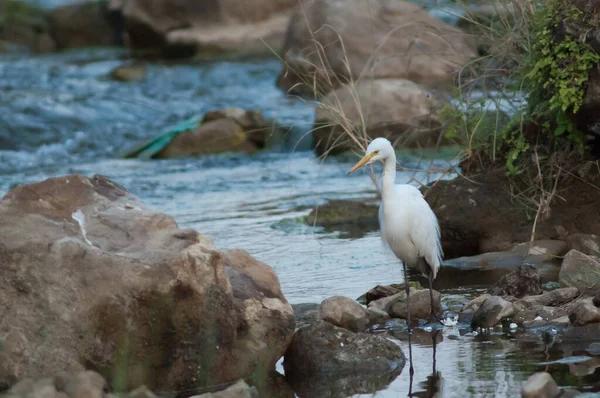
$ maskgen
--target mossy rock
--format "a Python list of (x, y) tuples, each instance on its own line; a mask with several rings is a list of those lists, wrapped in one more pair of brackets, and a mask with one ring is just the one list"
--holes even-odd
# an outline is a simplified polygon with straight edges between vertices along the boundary
[(310, 225), (321, 226), (327, 231), (337, 231), (341, 232), (342, 237), (360, 237), (369, 232), (377, 231), (379, 229), (378, 214), (378, 204), (372, 199), (366, 200), (330, 200), (324, 205), (314, 208), (309, 215), (305, 218), (305, 222)]

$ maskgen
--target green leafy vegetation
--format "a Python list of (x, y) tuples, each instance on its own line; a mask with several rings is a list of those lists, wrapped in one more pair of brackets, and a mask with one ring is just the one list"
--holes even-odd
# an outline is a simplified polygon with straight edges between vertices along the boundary
[[(589, 74), (592, 68), (600, 62), (600, 56), (585, 41), (585, 35), (579, 36), (573, 34), (567, 26), (577, 26), (576, 31), (586, 31), (598, 26), (599, 16), (580, 11), (567, 0), (551, 0), (532, 4), (530, 8), (521, 8), (517, 2), (508, 1), (504, 2), (496, 20), (487, 25), (477, 25), (487, 39), (485, 47), (488, 52), (477, 62), (470, 66), (476, 69), (475, 78), (461, 80), (459, 106), (448, 106), (442, 110), (440, 117), (446, 125), (445, 136), (456, 140), (467, 146), (467, 156), (477, 156), (482, 164), (503, 160), (508, 175), (520, 174), (531, 162), (531, 152), (538, 151), (545, 152), (536, 161), (547, 158), (554, 152), (576, 152), (581, 155), (587, 151), (584, 133), (577, 128), (574, 117), (582, 106)], [(520, 93), (526, 102), (508, 109), (496, 106), (492, 111), (481, 99), (472, 102), (467, 92), (476, 88), (482, 90), (491, 87), (497, 91), (487, 96), (488, 103), (507, 102), (507, 94)]]
[(4, 0), (0, 6), (0, 24), (29, 24), (37, 22), (42, 18), (42, 12), (35, 6), (20, 0)]

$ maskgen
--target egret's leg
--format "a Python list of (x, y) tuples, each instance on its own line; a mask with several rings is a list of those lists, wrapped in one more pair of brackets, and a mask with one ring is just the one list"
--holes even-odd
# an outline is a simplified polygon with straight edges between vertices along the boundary
[(403, 266), (404, 278), (405, 289), (406, 293), (407, 307), (407, 321), (408, 333), (409, 355), (409, 361), (410, 365), (409, 370), (411, 385), (410, 384), (412, 390), (412, 376), (414, 375), (414, 371), (412, 357), (411, 333), (412, 333), (411, 321), (410, 310), (410, 288), (408, 278), (407, 268), (405, 263), (406, 262), (402, 261)]
[(431, 272), (428, 276), (429, 282), (430, 303), (431, 308), (430, 310), (430, 314), (428, 318), (428, 323), (430, 323), (432, 317), (436, 317), (435, 318), (440, 324), (444, 325), (444, 324), (435, 312), (434, 308), (433, 291), (432, 285), (433, 279)]
[(408, 278), (407, 267), (404, 261), (401, 263), (403, 264), (404, 280), (406, 296), (407, 310), (407, 323), (409, 334), (410, 335), (412, 329), (411, 326), (411, 322), (410, 301), (410, 288)]

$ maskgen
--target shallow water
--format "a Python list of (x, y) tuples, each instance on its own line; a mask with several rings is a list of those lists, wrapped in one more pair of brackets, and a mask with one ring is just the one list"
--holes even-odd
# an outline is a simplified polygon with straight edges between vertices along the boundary
[[(355, 158), (319, 160), (309, 151), (310, 139), (300, 139), (312, 123), (314, 111), (308, 103), (285, 96), (274, 83), (281, 66), (274, 60), (227, 61), (197, 64), (148, 64), (148, 78), (145, 82), (119, 83), (105, 78), (111, 69), (121, 64), (126, 55), (118, 50), (91, 50), (27, 58), (0, 58), (0, 137), (11, 150), (0, 150), (0, 195), (5, 194), (11, 187), (69, 173), (103, 174), (123, 185), (151, 206), (174, 216), (181, 226), (194, 228), (211, 237), (219, 248), (243, 248), (275, 269), (280, 279), (283, 291), (291, 303), (318, 302), (332, 295), (359, 296), (375, 285), (402, 282), (402, 271), (394, 257), (385, 252), (376, 232), (357, 239), (341, 239), (337, 233), (327, 233), (300, 223), (297, 219), (329, 198), (373, 197), (374, 192), (370, 179), (364, 174), (345, 176)], [(467, 330), (451, 327), (443, 330), (443, 340), (437, 344), (436, 367), (443, 380), (435, 383), (432, 377), (433, 351), (428, 333), (416, 339), (413, 345), (415, 373), (412, 391), (416, 396), (431, 396), (432, 384), (443, 389), (443, 397), (494, 396), (518, 396), (521, 383), (532, 373), (548, 365), (562, 385), (592, 385), (588, 377), (568, 377), (569, 363), (540, 364), (572, 355), (558, 348), (546, 355), (540, 338), (524, 345), (510, 333), (496, 332), (490, 335), (475, 335)], [(185, 118), (210, 110), (231, 106), (260, 109), (283, 124), (298, 127), (289, 137), (275, 137), (273, 148), (255, 155), (232, 154), (186, 159), (148, 161), (119, 159), (118, 155), (131, 146), (160, 132), (164, 128)], [(406, 367), (401, 375), (374, 395), (378, 397), (404, 397), (409, 391), (409, 377)], [(442, 292), (447, 300), (464, 300), (476, 291), (474, 287), (456, 289), (458, 282)], [(391, 324), (380, 330), (397, 334), (407, 352), (402, 326)], [(399, 159), (404, 165), (415, 166), (419, 158), (406, 155)], [(413, 174), (398, 172), (398, 182), (409, 182)], [(415, 176), (425, 183), (427, 175)]]

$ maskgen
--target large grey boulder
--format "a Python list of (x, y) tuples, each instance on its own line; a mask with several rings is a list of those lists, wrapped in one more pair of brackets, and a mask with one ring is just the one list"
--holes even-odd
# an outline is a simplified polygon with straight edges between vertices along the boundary
[[(150, 209), (123, 187), (102, 176), (69, 175), (12, 189), (0, 203), (0, 271), (4, 282), (0, 286), (0, 388), (8, 388), (20, 378), (40, 378), (58, 371), (81, 371), (88, 368), (98, 370), (113, 386), (118, 380), (121, 388), (133, 389), (143, 384), (156, 391), (186, 389), (234, 381), (273, 367), (286, 350), (294, 331), (294, 314), (283, 294), (274, 270), (241, 250), (219, 251), (209, 238), (191, 229), (179, 229), (173, 217)], [(117, 373), (126, 358), (128, 371)]]

